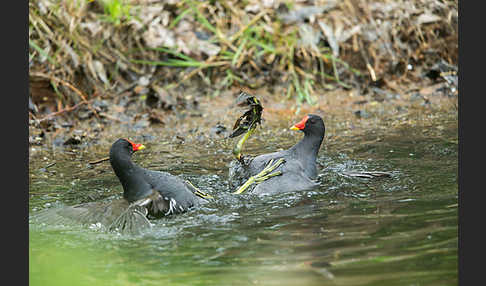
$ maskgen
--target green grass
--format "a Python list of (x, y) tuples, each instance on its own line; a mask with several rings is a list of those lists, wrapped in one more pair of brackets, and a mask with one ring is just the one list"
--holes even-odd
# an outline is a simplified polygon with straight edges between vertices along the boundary
[[(38, 46), (35, 42), (35, 41), (29, 39), (29, 46), (36, 50), (41, 56), (46, 57), (47, 60), (53, 65), (55, 65), (55, 62), (51, 56), (43, 49)], [(32, 54), (29, 58), (30, 61), (32, 56), (33, 59), (33, 55)]]
[(124, 0), (106, 0), (102, 1), (104, 8), (105, 15), (104, 15), (103, 19), (114, 24), (114, 25), (119, 26), (123, 21), (127, 21), (131, 19), (130, 13), (131, 5), (128, 4), (128, 1)]
[[(164, 88), (174, 87), (196, 75), (201, 76), (206, 84), (221, 89), (227, 89), (234, 85), (258, 88), (270, 83), (280, 85), (285, 88), (287, 98), (296, 100), (297, 105), (304, 103), (312, 104), (316, 102), (317, 90), (339, 86), (346, 88), (351, 87), (344, 80), (343, 73), (353, 73), (360, 76), (359, 72), (340, 59), (333, 56), (331, 50), (320, 42), (316, 50), (300, 45), (299, 25), (287, 25), (281, 22), (276, 10), (261, 10), (255, 14), (244, 12), (245, 3), (221, 3), (217, 5), (210, 1), (182, 0), (170, 6), (170, 16), (167, 29), (175, 31), (183, 19), (193, 24), (196, 31), (208, 33), (208, 42), (221, 48), (217, 54), (210, 57), (195, 53), (184, 53), (177, 47), (160, 47), (153, 49), (145, 46), (143, 37), (134, 37), (129, 46), (121, 48), (119, 38), (115, 37), (118, 42), (107, 45), (111, 41), (100, 37), (86, 38), (86, 32), (75, 30), (66, 34), (66, 26), (58, 25), (63, 19), (59, 15), (63, 10), (62, 5), (55, 5), (48, 17), (38, 14), (34, 4), (29, 4), (29, 26), (29, 60), (35, 60), (39, 57), (46, 58), (50, 64), (62, 67), (68, 60), (62, 47), (63, 43), (56, 35), (63, 34), (80, 58), (84, 58), (83, 53), (91, 53), (90, 58), (104, 59), (105, 68), (113, 67), (116, 71), (106, 70), (109, 76), (117, 75), (117, 69), (121, 67), (115, 60), (119, 55), (123, 64), (128, 65), (128, 69), (138, 72), (143, 70), (138, 64), (181, 69), (183, 73), (178, 73), (174, 82)], [(136, 13), (143, 4), (133, 4), (127, 0), (99, 0), (104, 10), (98, 17), (102, 19), (105, 28), (112, 24), (117, 32), (120, 26), (128, 27), (128, 20), (142, 16)], [(263, 81), (255, 79), (261, 78), (262, 72), (277, 71), (283, 78), (269, 78), (267, 74)], [(289, 0), (286, 4), (291, 8), (293, 2)], [(70, 12), (77, 11), (72, 6)], [(112, 77), (114, 81), (119, 77)], [(50, 45), (50, 49), (44, 48)]]
[[(151, 50), (160, 52), (159, 58), (164, 60), (144, 59), (133, 59), (132, 63), (169, 67), (186, 68), (197, 68), (207, 74), (218, 75), (219, 82), (216, 86), (220, 88), (228, 88), (237, 82), (241, 86), (256, 87), (251, 78), (259, 73), (261, 68), (276, 69), (287, 74), (286, 81), (282, 84), (287, 84), (287, 98), (295, 98), (297, 105), (304, 103), (313, 104), (317, 102), (315, 92), (318, 88), (318, 84), (328, 88), (334, 84), (347, 88), (351, 87), (341, 80), (337, 66), (343, 67), (346, 71), (359, 75), (358, 71), (353, 69), (345, 62), (333, 56), (329, 47), (319, 46), (317, 50), (299, 46), (299, 25), (290, 26), (282, 24), (276, 15), (266, 14), (274, 21), (270, 23), (262, 15), (248, 16), (247, 20), (238, 19), (240, 30), (231, 33), (228, 29), (228, 23), (234, 15), (232, 9), (225, 9), (229, 18), (214, 17), (215, 13), (209, 13), (209, 3), (191, 0), (186, 0), (178, 3), (178, 10), (167, 28), (175, 29), (182, 19), (191, 19), (211, 35), (208, 40), (222, 48), (220, 52), (209, 62), (200, 58), (180, 52), (176, 47), (161, 47)], [(180, 80), (186, 80), (188, 76), (192, 76), (191, 69)], [(203, 76), (208, 84), (211, 84), (208, 76)], [(251, 74), (242, 75), (249, 70)], [(170, 88), (178, 85), (171, 83)]]

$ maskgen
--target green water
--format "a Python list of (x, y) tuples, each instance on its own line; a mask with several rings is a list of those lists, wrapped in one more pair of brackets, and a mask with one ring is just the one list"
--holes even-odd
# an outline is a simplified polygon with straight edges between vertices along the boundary
[[(83, 227), (41, 226), (31, 223), (29, 238), (29, 271), (30, 285), (341, 285), (458, 285), (458, 238), (457, 123), (446, 127), (441, 137), (428, 136), (426, 130), (401, 129), (385, 134), (369, 134), (346, 139), (355, 148), (342, 152), (343, 141), (325, 139), (318, 158), (321, 187), (316, 191), (261, 198), (250, 195), (230, 195), (226, 181), (226, 166), (230, 159), (231, 142), (197, 139), (181, 144), (173, 143), (172, 139), (155, 137), (144, 142), (148, 148), (134, 155), (134, 161), (146, 168), (183, 174), (199, 187), (217, 198), (187, 213), (155, 221), (152, 229), (140, 235), (132, 236), (107, 233)], [(122, 190), (107, 161), (89, 168), (85, 162), (106, 156), (109, 143), (77, 150), (39, 150), (30, 158), (30, 209), (32, 215), (42, 208), (98, 200), (107, 200), (120, 195)], [(257, 136), (246, 144), (244, 152), (255, 154), (289, 147), (299, 139), (286, 134), (267, 140)], [(392, 177), (368, 179), (343, 176), (343, 171), (389, 171)], [(57, 163), (46, 170), (40, 170), (51, 162)]]

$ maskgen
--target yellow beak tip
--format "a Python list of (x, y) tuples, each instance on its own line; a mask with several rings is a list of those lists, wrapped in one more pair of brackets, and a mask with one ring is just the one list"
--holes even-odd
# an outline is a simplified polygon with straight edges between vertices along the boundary
[(294, 126), (290, 127), (290, 130), (300, 130), (300, 129)]
[(146, 149), (146, 146), (145, 145), (141, 145), (137, 150), (141, 150)]

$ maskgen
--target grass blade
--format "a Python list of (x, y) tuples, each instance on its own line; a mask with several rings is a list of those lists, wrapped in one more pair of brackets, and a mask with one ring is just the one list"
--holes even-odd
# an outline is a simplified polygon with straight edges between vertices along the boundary
[(190, 7), (179, 14), (172, 22), (168, 27), (168, 29), (173, 29), (184, 16), (192, 11), (192, 10)]
[(141, 60), (131, 60), (131, 62), (139, 64), (143, 64), (159, 66), (183, 67), (200, 67), (204, 64), (200, 62), (185, 61), (179, 60), (158, 61)]
[(149, 48), (149, 49), (166, 53), (176, 56), (183, 59), (187, 61), (196, 61), (196, 60), (182, 53), (169, 49), (161, 47), (157, 47), (159, 48)]
[(235, 54), (234, 55), (232, 62), (232, 66), (235, 66), (238, 62), (238, 60), (248, 40), (248, 38), (244, 38), (242, 42), (238, 48)]
[(43, 56), (47, 58), (47, 59), (51, 64), (55, 65), (55, 63), (53, 59), (49, 56), (47, 52), (46, 52), (41, 48), (34, 42), (29, 40), (29, 45), (36, 50)]

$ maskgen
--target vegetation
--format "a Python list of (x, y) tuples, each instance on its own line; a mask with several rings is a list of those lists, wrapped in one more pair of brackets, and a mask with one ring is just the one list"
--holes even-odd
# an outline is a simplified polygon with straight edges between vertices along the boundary
[(451, 64), (457, 64), (457, 1), (447, 1), (439, 5), (436, 1), (316, 1), (312, 4), (295, 1), (199, 1), (193, 0), (171, 1), (85, 0), (41, 0), (29, 2), (29, 56), (31, 82), (40, 77), (49, 81), (59, 109), (63, 106), (86, 101), (100, 93), (113, 96), (134, 88), (142, 78), (148, 79), (147, 92), (173, 92), (186, 83), (197, 84), (213, 91), (242, 86), (256, 89), (264, 87), (281, 86), (286, 97), (295, 99), (297, 104), (314, 102), (315, 97), (323, 94), (315, 90), (350, 87), (379, 80), (389, 75), (406, 75), (408, 63), (418, 66), (444, 59)]

